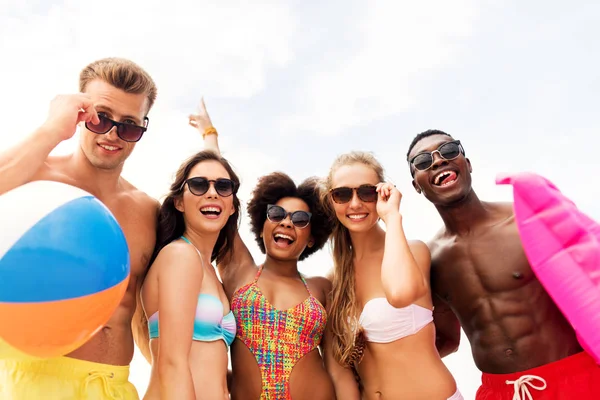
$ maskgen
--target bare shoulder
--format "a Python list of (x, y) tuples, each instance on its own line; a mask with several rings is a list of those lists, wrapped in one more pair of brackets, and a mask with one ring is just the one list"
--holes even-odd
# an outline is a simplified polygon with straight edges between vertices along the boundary
[(69, 184), (77, 187), (81, 187), (74, 178), (71, 177), (68, 170), (68, 162), (71, 156), (49, 156), (44, 163), (31, 179), (32, 181), (47, 180)]
[(161, 275), (161, 271), (166, 270), (168, 275), (179, 275), (186, 274), (192, 271), (198, 271), (202, 272), (201, 263), (199, 256), (194, 248), (186, 243), (178, 240), (176, 240), (163, 247), (158, 254), (151, 268)]
[(410, 240), (408, 243), (411, 251), (416, 260), (420, 262), (424, 262), (429, 263), (431, 256), (430, 250), (427, 244), (420, 240)]
[(123, 178), (121, 178), (121, 182), (122, 188), (120, 194), (130, 201), (135, 203), (139, 207), (152, 212), (157, 212), (160, 205), (158, 201), (141, 190), (132, 185), (132, 184)]
[(318, 288), (326, 293), (327, 293), (331, 290), (332, 286), (331, 281), (327, 277), (319, 276), (315, 276), (311, 277), (307, 277), (306, 280), (308, 285)]

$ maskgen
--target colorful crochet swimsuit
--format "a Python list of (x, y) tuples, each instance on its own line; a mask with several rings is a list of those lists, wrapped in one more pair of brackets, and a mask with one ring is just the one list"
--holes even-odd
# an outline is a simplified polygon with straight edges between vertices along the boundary
[(278, 310), (271, 305), (261, 291), (257, 284), (263, 267), (261, 266), (252, 282), (240, 288), (234, 293), (231, 304), (231, 309), (235, 316), (237, 327), (237, 336), (254, 355), (262, 375), (262, 389), (261, 400), (276, 400), (291, 399), (289, 384), (289, 377), (294, 366), (301, 358), (319, 345), (325, 329), (327, 316), (325, 308), (311, 293), (305, 280), (301, 277), (309, 295), (303, 302), (287, 310)]

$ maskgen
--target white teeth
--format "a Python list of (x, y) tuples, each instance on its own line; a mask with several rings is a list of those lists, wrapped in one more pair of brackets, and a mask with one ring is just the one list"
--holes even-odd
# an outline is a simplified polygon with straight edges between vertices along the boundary
[(205, 212), (221, 212), (221, 209), (217, 207), (213, 207), (209, 206), (210, 207), (204, 207), (200, 209), (200, 211)]
[(109, 151), (112, 151), (120, 149), (118, 147), (105, 145), (100, 144), (99, 146)]
[(292, 241), (294, 240), (291, 236), (279, 233), (278, 233), (273, 236), (276, 238), (281, 238), (286, 239)]
[(355, 214), (353, 215), (349, 215), (347, 216), (351, 219), (356, 219), (356, 220), (364, 218), (368, 215), (366, 214)]
[(452, 173), (449, 171), (445, 171), (437, 175), (434, 179), (434, 184), (438, 185), (440, 181), (443, 177), (449, 176)]

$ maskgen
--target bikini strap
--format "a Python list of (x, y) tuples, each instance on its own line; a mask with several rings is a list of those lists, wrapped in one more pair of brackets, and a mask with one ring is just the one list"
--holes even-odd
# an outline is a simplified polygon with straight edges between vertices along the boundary
[(253, 281), (254, 284), (257, 284), (257, 282), (262, 272), (264, 265), (265, 264), (261, 264), (259, 267), (257, 272)]
[(300, 277), (305, 286), (305, 287), (308, 292), (310, 296), (314, 297), (303, 275), (298, 271)]
[(204, 266), (204, 263), (202, 255), (200, 252), (191, 241), (184, 236), (182, 235), (180, 238), (193, 247), (195, 247), (194, 248), (198, 254), (200, 258), (202, 266)]

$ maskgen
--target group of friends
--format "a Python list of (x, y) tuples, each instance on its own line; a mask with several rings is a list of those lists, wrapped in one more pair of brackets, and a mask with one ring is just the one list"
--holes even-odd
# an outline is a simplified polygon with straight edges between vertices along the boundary
[[(384, 179), (384, 169), (371, 153), (359, 151), (339, 155), (324, 178), (311, 177), (298, 185), (286, 174), (278, 171), (259, 178), (247, 203), (251, 232), (265, 258), (256, 261), (238, 232), (241, 204), (237, 195), (241, 180), (219, 151), (218, 134), (204, 105), (188, 121), (203, 137), (205, 148), (182, 163), (162, 204), (139, 190), (121, 176), (124, 163), (148, 128), (148, 116), (158, 93), (152, 77), (136, 63), (119, 57), (95, 61), (80, 71), (79, 93), (57, 96), (51, 103), (47, 120), (20, 143), (0, 154), (0, 194), (35, 180), (50, 180), (76, 186), (94, 195), (109, 208), (121, 226), (129, 246), (131, 269), (128, 290), (108, 323), (88, 343), (62, 357), (39, 360), (0, 360), (0, 399), (139, 399), (139, 394), (128, 378), (135, 343), (153, 367), (144, 399), (268, 399), (321, 400), (393, 399), (430, 400), (463, 399), (455, 379), (441, 359), (457, 350), (462, 328), (469, 340), (475, 364), (483, 374), (477, 400), (600, 399), (600, 368), (580, 346), (575, 332), (533, 274), (520, 241), (511, 204), (480, 201), (471, 185), (472, 167), (462, 143), (443, 131), (429, 130), (416, 135), (405, 156), (414, 189), (436, 207), (444, 224), (429, 243), (407, 239), (403, 229), (400, 190)], [(307, 277), (298, 272), (298, 263), (321, 249), (330, 240), (334, 267), (327, 277)], [(48, 156), (54, 147), (73, 136), (79, 126), (81, 142), (72, 155)]]

